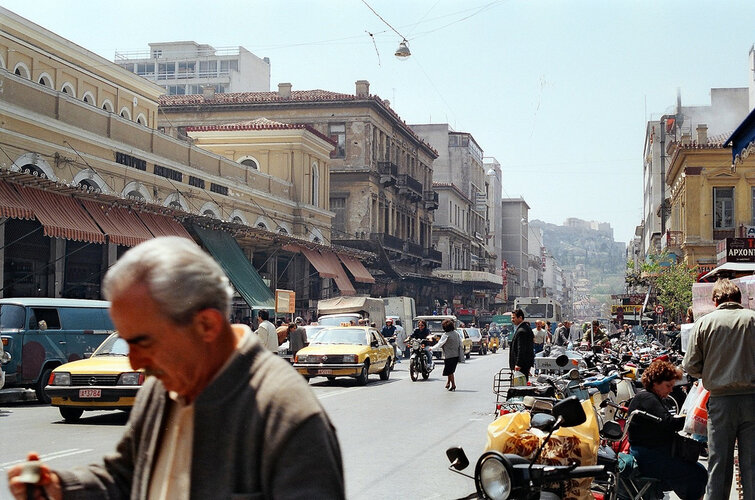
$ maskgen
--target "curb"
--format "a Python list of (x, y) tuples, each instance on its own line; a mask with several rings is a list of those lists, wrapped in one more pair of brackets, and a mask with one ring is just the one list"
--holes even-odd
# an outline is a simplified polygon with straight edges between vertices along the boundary
[(19, 388), (13, 388), (11, 389), (6, 389), (0, 390), (0, 404), (30, 401), (36, 401), (36, 396), (34, 390)]

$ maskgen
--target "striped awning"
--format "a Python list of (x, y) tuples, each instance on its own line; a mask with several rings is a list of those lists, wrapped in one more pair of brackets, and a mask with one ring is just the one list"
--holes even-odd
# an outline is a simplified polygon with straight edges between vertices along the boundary
[(34, 215), (43, 226), (43, 231), (46, 236), (93, 243), (105, 244), (106, 238), (92, 219), (82, 207), (77, 200), (69, 196), (33, 188), (18, 185), (16, 188), (24, 204), (31, 209)]
[(177, 236), (192, 239), (189, 234), (180, 223), (171, 217), (143, 212), (139, 212), (138, 215), (140, 219), (149, 230), (155, 237), (164, 236)]
[(334, 252), (327, 250), (323, 250), (321, 254), (324, 260), (328, 263), (329, 267), (335, 270), (336, 274), (334, 280), (342, 295), (347, 296), (356, 295), (356, 290), (347, 275), (345, 271), (341, 265), (337, 256)]
[(345, 254), (337, 252), (338, 257), (352, 274), (354, 277), (355, 281), (363, 283), (375, 283), (375, 279), (360, 261), (355, 258)]
[(19, 219), (34, 219), (34, 215), (31, 209), (25, 205), (21, 197), (11, 184), (4, 181), (0, 181), (0, 216)]
[(90, 200), (82, 200), (81, 202), (86, 210), (92, 217), (109, 238), (109, 241), (115, 244), (133, 247), (140, 243), (153, 238), (152, 234), (145, 226), (136, 214), (120, 207), (116, 207), (112, 205)]

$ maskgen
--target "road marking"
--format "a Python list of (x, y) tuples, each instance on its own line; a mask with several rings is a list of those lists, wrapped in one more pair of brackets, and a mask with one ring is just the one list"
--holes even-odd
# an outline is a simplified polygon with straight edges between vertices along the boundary
[[(48, 462), (56, 459), (63, 458), (79, 454), (88, 453), (93, 451), (93, 449), (71, 449), (67, 450), (63, 450), (56, 452), (40, 455), (40, 461)], [(0, 470), (5, 470), (9, 467), (17, 464), (26, 462), (26, 460), (24, 459), (9, 462), (1, 463), (0, 466)]]
[(332, 396), (336, 396), (346, 394), (361, 389), (360, 388), (355, 388), (348, 388), (343, 390), (331, 392), (321, 395), (317, 395), (318, 399), (324, 399)]

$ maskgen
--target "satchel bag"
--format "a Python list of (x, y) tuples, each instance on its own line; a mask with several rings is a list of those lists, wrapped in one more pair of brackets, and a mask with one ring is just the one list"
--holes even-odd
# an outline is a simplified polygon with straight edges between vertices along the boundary
[(457, 331), (456, 332), (459, 337), (459, 363), (464, 363), (465, 361), (465, 351), (463, 343), (463, 336), (461, 332)]
[(686, 462), (694, 463), (698, 461), (699, 456), (705, 445), (702, 443), (682, 433), (675, 433), (673, 438), (671, 452), (672, 457), (680, 459)]

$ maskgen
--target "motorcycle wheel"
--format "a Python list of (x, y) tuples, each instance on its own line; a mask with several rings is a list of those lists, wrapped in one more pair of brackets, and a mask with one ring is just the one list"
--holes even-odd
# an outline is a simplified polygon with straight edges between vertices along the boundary
[(431, 371), (430, 368), (426, 365), (423, 366), (422, 376), (424, 380), (427, 380), (429, 377)]
[(496, 353), (497, 349), (498, 348), (493, 347), (495, 348), (491, 348), (492, 353)]
[(410, 365), (410, 377), (412, 381), (417, 381), (418, 377), (416, 362), (411, 362)]

